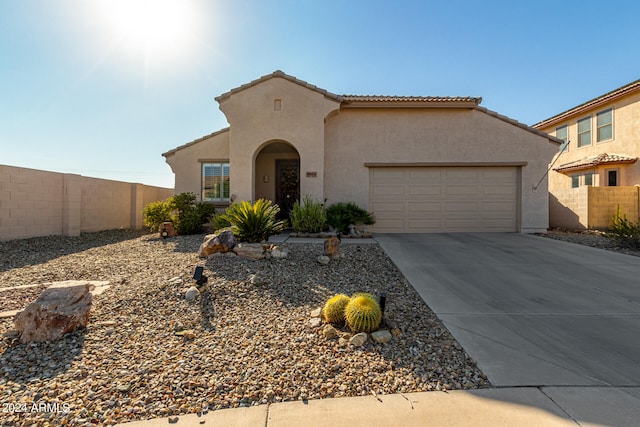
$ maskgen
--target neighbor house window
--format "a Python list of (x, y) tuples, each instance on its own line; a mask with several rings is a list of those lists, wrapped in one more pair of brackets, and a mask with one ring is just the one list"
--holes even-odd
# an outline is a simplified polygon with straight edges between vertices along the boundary
[(609, 109), (601, 112), (597, 113), (596, 118), (596, 126), (597, 128), (596, 141), (599, 142), (613, 139), (613, 131), (612, 124), (613, 110)]
[(230, 168), (229, 163), (202, 163), (202, 201), (225, 201), (229, 200), (230, 194)]
[[(568, 139), (568, 128), (566, 125), (561, 127), (556, 128), (556, 137), (566, 143)], [(568, 151), (568, 147), (564, 149), (564, 151)], [(561, 147), (562, 149), (562, 144)]]
[(582, 147), (586, 146), (591, 145), (591, 117), (587, 117), (578, 121), (578, 147)]
[(580, 183), (579, 175), (575, 175), (571, 176), (571, 188), (578, 188)]
[(593, 173), (591, 172), (584, 174), (584, 184), (582, 184), (586, 186), (589, 185), (593, 185)]
[(606, 172), (607, 178), (607, 186), (618, 186), (618, 171), (616, 170), (609, 170)]

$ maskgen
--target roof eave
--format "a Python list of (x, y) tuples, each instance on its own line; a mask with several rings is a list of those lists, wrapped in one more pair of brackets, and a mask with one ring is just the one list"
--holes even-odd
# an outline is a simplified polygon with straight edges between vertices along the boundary
[(474, 99), (475, 100), (444, 100), (446, 101), (439, 100), (435, 101), (425, 100), (373, 100), (351, 101), (343, 101), (341, 108), (449, 108), (470, 109), (474, 109), (478, 107), (479, 101)]
[(212, 133), (196, 139), (187, 143), (177, 147), (162, 154), (162, 156), (166, 158), (175, 154), (176, 152), (198, 143), (202, 141), (207, 139), (229, 131), (231, 127), (226, 127), (224, 128)]
[(583, 114), (587, 111), (598, 107), (634, 93), (640, 91), (640, 80), (637, 80), (629, 84), (616, 89), (579, 105), (549, 118), (532, 125), (532, 127), (539, 129), (555, 125), (572, 117)]

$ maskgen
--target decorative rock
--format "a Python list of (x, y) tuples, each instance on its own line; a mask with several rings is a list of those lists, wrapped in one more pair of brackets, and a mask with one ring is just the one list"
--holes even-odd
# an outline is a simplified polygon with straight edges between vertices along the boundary
[(322, 328), (322, 332), (326, 339), (331, 339), (337, 336), (338, 336), (338, 331), (332, 325), (328, 324), (327, 324)]
[(225, 230), (220, 233), (207, 235), (204, 240), (199, 249), (199, 256), (204, 258), (214, 253), (225, 253), (235, 248), (237, 244), (236, 238), (230, 230)]
[(91, 286), (90, 282), (83, 282), (79, 281), (71, 283), (78, 283), (70, 286), (67, 281), (52, 285), (41, 293), (39, 297), (22, 311), (17, 314), (14, 319), (14, 327), (21, 335), (20, 339), (21, 343), (52, 341), (60, 339), (63, 335), (79, 328), (86, 327), (92, 302)]
[(249, 281), (252, 285), (257, 286), (262, 286), (267, 285), (270, 283), (269, 279), (265, 276), (263, 272), (258, 272), (249, 276)]
[(321, 325), (322, 321), (322, 319), (318, 318), (311, 318), (309, 322), (310, 327), (315, 328), (319, 327)]
[(339, 256), (338, 251), (340, 243), (340, 239), (337, 237), (331, 237), (327, 239), (326, 239), (324, 243), (324, 255), (330, 258), (335, 258)]
[(258, 243), (239, 243), (234, 247), (233, 251), (239, 256), (246, 258), (255, 260), (259, 260), (264, 258), (264, 250), (262, 245)]
[(349, 344), (353, 346), (357, 347), (361, 346), (365, 344), (368, 338), (368, 337), (367, 333), (363, 332), (355, 335), (349, 340)]
[(200, 292), (199, 291), (195, 286), (191, 286), (186, 292), (185, 295), (185, 299), (188, 301), (193, 301), (196, 299)]
[(323, 265), (327, 265), (330, 261), (330, 259), (328, 256), (324, 255), (321, 255), (317, 258), (317, 262)]
[(376, 342), (384, 344), (388, 343), (391, 339), (392, 335), (388, 330), (384, 329), (383, 330), (379, 330), (372, 333), (371, 334), (372, 339)]
[(310, 313), (310, 317), (313, 318), (320, 318), (322, 313), (322, 309), (321, 307), (314, 310)]
[(393, 336), (397, 337), (401, 335), (401, 330), (398, 328), (392, 328), (391, 331), (390, 331)]
[(270, 250), (270, 251), (272, 257), (277, 259), (286, 258), (288, 254), (288, 250), (285, 248), (279, 247), (277, 246), (273, 246)]
[(349, 344), (349, 340), (347, 338), (341, 337), (340, 337), (338, 341), (338, 344), (342, 347), (347, 346), (345, 345)]

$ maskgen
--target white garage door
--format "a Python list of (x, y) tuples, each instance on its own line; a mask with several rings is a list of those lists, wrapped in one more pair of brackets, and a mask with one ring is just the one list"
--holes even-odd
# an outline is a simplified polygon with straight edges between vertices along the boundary
[(376, 217), (375, 231), (382, 232), (416, 233), (423, 232), (512, 232), (517, 231), (517, 201), (518, 167), (486, 167), (370, 167), (370, 209)]

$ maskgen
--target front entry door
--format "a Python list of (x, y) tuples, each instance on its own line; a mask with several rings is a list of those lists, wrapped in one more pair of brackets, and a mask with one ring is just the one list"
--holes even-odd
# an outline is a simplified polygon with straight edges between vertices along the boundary
[(299, 160), (276, 160), (276, 202), (280, 208), (280, 217), (284, 219), (288, 219), (294, 204), (299, 199), (300, 185), (299, 175), (300, 171)]

